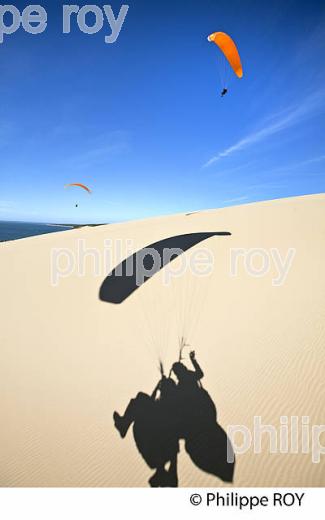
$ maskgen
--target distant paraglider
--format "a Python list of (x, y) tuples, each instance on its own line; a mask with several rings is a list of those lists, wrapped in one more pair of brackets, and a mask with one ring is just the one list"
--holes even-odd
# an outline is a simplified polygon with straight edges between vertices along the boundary
[(243, 70), (239, 53), (237, 47), (235, 43), (230, 36), (223, 32), (215, 32), (208, 36), (208, 42), (214, 42), (218, 46), (221, 52), (221, 58), (223, 59), (223, 63), (220, 63), (220, 77), (222, 85), (221, 97), (223, 97), (227, 94), (228, 90), (226, 83), (227, 69), (226, 60), (238, 78), (243, 78)]
[[(65, 185), (65, 187), (66, 189), (72, 187), (76, 187), (80, 188), (84, 190), (89, 194), (91, 194), (92, 193), (90, 188), (83, 184), (79, 183), (72, 183)], [(75, 206), (77, 208), (79, 207), (79, 203), (76, 203)]]
[(85, 185), (80, 183), (73, 183), (65, 185), (65, 188), (74, 187), (79, 187), (83, 189), (89, 193), (90, 195), (91, 193), (91, 189)]

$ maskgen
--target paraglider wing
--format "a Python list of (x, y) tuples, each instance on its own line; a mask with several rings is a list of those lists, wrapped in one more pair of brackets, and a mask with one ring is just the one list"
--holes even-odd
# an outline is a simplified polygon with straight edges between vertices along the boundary
[(65, 185), (65, 188), (74, 187), (79, 187), (83, 189), (89, 193), (90, 195), (91, 193), (90, 187), (89, 189), (86, 185), (79, 183), (72, 183), (70, 184)]
[(236, 45), (230, 36), (223, 32), (215, 32), (208, 36), (208, 41), (213, 42), (217, 45), (228, 61), (231, 67), (238, 78), (242, 78), (243, 74), (243, 71), (240, 56)]
[[(228, 232), (202, 232), (175, 236), (167, 238), (147, 246), (129, 257), (117, 266), (107, 277), (102, 284), (99, 295), (100, 300), (109, 303), (119, 304), (123, 302), (134, 292), (159, 271), (178, 256), (204, 240), (214, 236), (228, 236), (232, 234)], [(176, 251), (173, 255), (165, 254), (168, 250)]]

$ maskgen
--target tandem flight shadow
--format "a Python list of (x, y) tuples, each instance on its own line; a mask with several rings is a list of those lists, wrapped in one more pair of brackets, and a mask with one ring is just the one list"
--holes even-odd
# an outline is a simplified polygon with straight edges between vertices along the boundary
[[(141, 391), (131, 399), (122, 415), (115, 410), (113, 417), (115, 427), (123, 439), (131, 427), (136, 446), (147, 466), (154, 471), (148, 482), (151, 487), (178, 487), (178, 454), (180, 450), (180, 440), (184, 441), (185, 450), (194, 464), (201, 470), (229, 483), (233, 481), (235, 462), (234, 452), (227, 434), (217, 421), (217, 410), (212, 398), (202, 384), (204, 374), (193, 349), (188, 356), (184, 356), (184, 350), (189, 347), (187, 335), (178, 338), (178, 348), (175, 352), (175, 360), (166, 372), (159, 352), (158, 360), (160, 371), (160, 377), (156, 386), (151, 394)], [(107, 303), (120, 306), (130, 297), (134, 297), (146, 291), (145, 284), (177, 257), (168, 257), (168, 262), (163, 252), (166, 248), (175, 249), (184, 253), (202, 242), (229, 236), (231, 232), (221, 232), (203, 232), (186, 234), (169, 237), (149, 245), (127, 258), (114, 269), (102, 283), (99, 294), (100, 300)], [(138, 254), (148, 249), (156, 251), (163, 261), (153, 269), (151, 256), (140, 255), (144, 265), (151, 273), (139, 285), (135, 273)], [(152, 308), (147, 308), (146, 312), (149, 328)], [(127, 265), (134, 267), (132, 275), (127, 276)], [(165, 320), (167, 327), (169, 318), (161, 311), (161, 320)], [(189, 294), (181, 301), (191, 300), (193, 294)], [(185, 321), (189, 319), (181, 308)], [(157, 293), (156, 300), (160, 298)], [(140, 298), (134, 303), (138, 304)]]

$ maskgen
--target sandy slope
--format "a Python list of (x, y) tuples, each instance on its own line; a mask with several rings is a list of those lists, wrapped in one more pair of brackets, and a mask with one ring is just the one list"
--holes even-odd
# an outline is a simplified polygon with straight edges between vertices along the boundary
[[(140, 390), (151, 392), (159, 376), (157, 369), (158, 354), (162, 356), (167, 365), (177, 357), (178, 315), (182, 313), (179, 300), (185, 294), (189, 339), (205, 372), (204, 384), (217, 405), (219, 421), (223, 427), (239, 424), (251, 428), (254, 416), (261, 416), (263, 424), (272, 424), (279, 430), (280, 416), (309, 416), (310, 424), (325, 424), (324, 344), (325, 340), (325, 195), (315, 195), (201, 212), (187, 216), (180, 215), (94, 228), (86, 228), (1, 244), (0, 359), (0, 486), (146, 486), (151, 473), (137, 451), (131, 433), (122, 441), (113, 427), (112, 414), (115, 409), (123, 410), (129, 399)], [(213, 253), (215, 260), (213, 275), (199, 283), (187, 274), (188, 288), (182, 281), (168, 292), (162, 286), (162, 272), (120, 306), (99, 302), (98, 291), (105, 274), (103, 267), (95, 277), (91, 257), (86, 263), (85, 276), (79, 276), (75, 270), (55, 287), (50, 283), (51, 267), (50, 260), (52, 248), (66, 248), (77, 256), (78, 240), (84, 239), (87, 248), (97, 248), (102, 257), (105, 238), (111, 240), (115, 251), (120, 240), (131, 239), (129, 250), (135, 250), (168, 236), (199, 231), (231, 231), (232, 237), (216, 237), (204, 243)], [(311, 454), (269, 454), (267, 439), (264, 435), (261, 454), (254, 455), (251, 450), (238, 456), (234, 484), (240, 486), (321, 486), (325, 484), (325, 457), (317, 464), (311, 463)], [(277, 273), (273, 263), (265, 277), (249, 276), (240, 261), (237, 276), (230, 276), (230, 248), (263, 248), (267, 252), (274, 247), (284, 258), (291, 247), (297, 251), (285, 283), (279, 286), (271, 285)], [(208, 486), (223, 485), (219, 480), (196, 469), (182, 448), (179, 463), (180, 486)], [(255, 257), (256, 269), (262, 259)], [(187, 304), (192, 297), (194, 302), (192, 307)]]

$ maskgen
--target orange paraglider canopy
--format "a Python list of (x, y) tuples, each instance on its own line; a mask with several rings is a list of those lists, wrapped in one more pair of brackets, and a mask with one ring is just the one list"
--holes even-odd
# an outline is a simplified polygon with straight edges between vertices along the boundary
[(208, 36), (208, 41), (213, 42), (218, 46), (225, 56), (237, 77), (241, 79), (243, 75), (243, 71), (241, 61), (238, 50), (234, 42), (230, 36), (223, 32), (215, 32)]
[(79, 187), (83, 189), (89, 193), (90, 195), (91, 193), (90, 187), (89, 189), (86, 185), (79, 183), (73, 183), (65, 185), (65, 188), (72, 187), (72, 186)]

